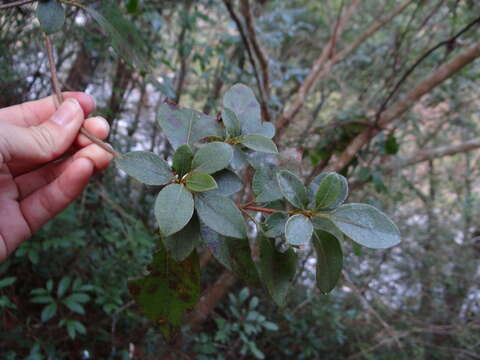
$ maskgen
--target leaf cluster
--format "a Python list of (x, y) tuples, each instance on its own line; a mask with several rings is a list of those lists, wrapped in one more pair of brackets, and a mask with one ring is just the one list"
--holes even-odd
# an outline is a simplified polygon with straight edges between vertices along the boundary
[[(337, 282), (342, 269), (343, 257), (341, 243), (346, 236), (361, 245), (372, 248), (386, 248), (396, 245), (400, 240), (398, 229), (387, 216), (372, 206), (364, 204), (343, 204), (348, 196), (348, 181), (337, 173), (321, 173), (307, 187), (298, 175), (278, 165), (278, 151), (273, 141), (274, 131), (272, 124), (262, 122), (260, 107), (252, 90), (240, 83), (228, 90), (223, 99), (224, 106), (219, 120), (191, 109), (183, 109), (171, 103), (161, 104), (158, 121), (163, 131), (175, 151), (170, 162), (150, 152), (130, 152), (116, 159), (117, 166), (138, 181), (148, 185), (161, 187), (153, 207), (163, 244), (150, 268), (150, 276), (131, 281), (131, 291), (145, 314), (156, 323), (167, 324), (161, 327), (165, 335), (170, 336), (174, 327), (179, 326), (179, 318), (169, 319), (168, 314), (182, 314), (193, 306), (194, 302), (182, 305), (184, 300), (175, 289), (168, 290), (161, 284), (174, 275), (178, 284), (192, 276), (190, 271), (174, 271), (175, 267), (198, 266), (190, 261), (198, 245), (206, 246), (220, 263), (243, 278), (252, 286), (264, 285), (277, 304), (283, 306), (297, 269), (297, 251), (312, 244), (317, 254), (317, 285), (324, 294), (330, 292)], [(233, 197), (245, 187), (237, 173), (249, 165), (255, 172), (251, 186), (257, 205), (240, 205), (241, 196)], [(245, 217), (256, 219), (250, 211), (262, 213), (262, 221), (255, 230), (260, 255), (258, 261), (253, 260)], [(172, 271), (168, 273), (163, 272), (166, 263)], [(157, 305), (161, 297), (163, 306)], [(164, 294), (169, 292), (168, 301)]]

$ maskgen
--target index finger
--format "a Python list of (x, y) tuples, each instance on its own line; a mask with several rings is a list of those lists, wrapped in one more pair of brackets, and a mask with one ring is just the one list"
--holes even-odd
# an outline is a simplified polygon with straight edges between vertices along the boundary
[[(0, 109), (0, 121), (5, 121), (18, 126), (27, 127), (39, 125), (50, 118), (55, 113), (56, 109), (54, 96), (53, 95), (46, 98), (39, 100), (27, 102), (2, 109)], [(74, 98), (79, 102), (86, 118), (95, 108), (95, 100), (89, 95), (82, 92), (64, 92), (63, 95), (66, 98)]]

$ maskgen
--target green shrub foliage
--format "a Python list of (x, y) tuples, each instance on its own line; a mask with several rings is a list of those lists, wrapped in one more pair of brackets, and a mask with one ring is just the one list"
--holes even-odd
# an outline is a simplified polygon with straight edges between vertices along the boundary
[[(321, 292), (328, 293), (335, 287), (342, 270), (343, 258), (341, 243), (346, 237), (361, 245), (371, 248), (387, 248), (400, 243), (400, 234), (394, 223), (384, 214), (372, 206), (363, 204), (343, 204), (348, 195), (348, 181), (337, 173), (322, 173), (306, 185), (300, 175), (278, 165), (278, 150), (273, 140), (274, 128), (270, 123), (262, 123), (260, 107), (252, 90), (238, 83), (225, 94), (220, 121), (191, 109), (182, 109), (170, 103), (162, 105), (158, 122), (175, 151), (171, 167), (164, 159), (150, 152), (130, 152), (116, 160), (117, 166), (135, 179), (146, 184), (163, 186), (156, 199), (154, 211), (165, 248), (155, 255), (148, 277), (129, 281), (133, 296), (146, 316), (160, 327), (165, 335), (170, 336), (180, 324), (179, 318), (195, 305), (199, 286), (199, 262), (191, 260), (200, 244), (205, 245), (219, 262), (252, 284), (262, 283), (277, 304), (283, 306), (296, 272), (298, 250), (312, 243), (317, 255), (317, 285)], [(241, 196), (236, 196), (244, 187), (236, 173), (249, 166), (255, 171), (252, 183), (256, 204), (241, 205)], [(257, 239), (260, 252), (258, 260), (252, 258), (249, 237)], [(262, 222), (252, 221), (257, 227), (249, 232), (246, 219), (255, 219), (259, 212), (262, 218)], [(153, 290), (165, 288), (168, 280), (180, 285), (168, 288), (168, 292)], [(237, 163), (234, 158), (247, 158), (247, 163)], [(172, 271), (163, 271), (167, 263)]]

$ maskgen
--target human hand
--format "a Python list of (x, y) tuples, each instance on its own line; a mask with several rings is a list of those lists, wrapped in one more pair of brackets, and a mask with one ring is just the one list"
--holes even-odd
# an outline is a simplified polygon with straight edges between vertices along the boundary
[[(0, 109), (0, 263), (18, 247), (21, 242), (27, 239), (42, 226), (65, 208), (79, 196), (94, 173), (107, 167), (112, 159), (112, 155), (91, 142), (85, 137), (79, 134), (79, 129), (83, 126), (91, 133), (101, 139), (105, 139), (109, 131), (109, 126), (105, 119), (99, 117), (84, 119), (95, 109), (95, 102), (89, 95), (82, 93), (65, 93), (65, 101), (56, 111), (53, 97)], [(53, 162), (63, 156), (66, 158)]]

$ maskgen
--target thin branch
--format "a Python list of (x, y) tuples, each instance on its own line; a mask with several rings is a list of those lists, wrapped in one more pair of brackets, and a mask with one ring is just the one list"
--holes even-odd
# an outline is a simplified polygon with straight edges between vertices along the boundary
[(244, 210), (248, 210), (253, 211), (266, 213), (270, 214), (279, 213), (287, 213), (287, 211), (272, 209), (257, 207), (248, 205), (244, 205), (244, 206), (239, 207)]
[[(53, 46), (51, 40), (49, 36), (45, 34), (44, 36), (48, 59), (50, 72), (51, 74), (52, 86), (55, 93), (55, 100), (57, 108), (63, 103), (64, 99), (59, 82), (54, 59), (54, 55)], [(112, 147), (96, 137), (83, 127), (80, 128), (80, 133), (86, 137), (92, 142), (111, 154), (115, 157), (119, 157), (122, 155), (112, 148)]]
[(392, 105), (381, 117), (378, 122), (378, 127), (366, 129), (354, 138), (337, 160), (329, 168), (333, 171), (339, 171), (349, 164), (359, 151), (366, 144), (385, 127), (409, 110), (412, 105), (418, 101), (421, 97), (471, 63), (480, 56), (480, 41), (478, 41), (463, 52), (441, 66), (434, 72), (419, 83), (401, 99)]
[(5, 9), (13, 7), (15, 7), (24, 5), (38, 1), (36, 0), (18, 0), (20, 1), (16, 1), (2, 5), (0, 5), (0, 9)]
[(269, 120), (268, 99), (265, 93), (262, 85), (262, 81), (260, 78), (254, 56), (251, 48), (250, 43), (247, 37), (241, 21), (235, 12), (232, 4), (232, 0), (222, 0), (228, 11), (232, 19), (235, 23), (237, 27), (247, 52), (259, 89), (261, 106), (263, 119), (267, 122)]
[(398, 91), (403, 84), (407, 79), (421, 63), (433, 53), (440, 48), (445, 47), (453, 47), (457, 39), (476, 25), (480, 23), (480, 16), (467, 25), (452, 37), (439, 43), (430, 49), (421, 56), (403, 75), (396, 84), (393, 89), (381, 105), (379, 111), (377, 112), (376, 119), (378, 120), (390, 101)]
[(342, 270), (342, 273), (349, 286), (353, 289), (353, 291), (358, 298), (365, 307), (380, 323), (385, 329), (392, 337), (395, 341), (398, 347), (402, 349), (403, 347), (399, 340), (399, 337), (396, 331), (388, 324), (385, 321), (379, 314), (370, 304), (361, 293), (357, 287), (350, 278), (348, 274), (345, 270)]
[(305, 102), (309, 92), (317, 82), (322, 70), (329, 59), (332, 55), (337, 39), (341, 34), (353, 14), (354, 10), (359, 6), (360, 2), (359, 0), (353, 0), (353, 1), (349, 8), (338, 18), (332, 31), (332, 34), (319, 57), (318, 57), (308, 75), (300, 87), (291, 105), (286, 107), (279, 118), (276, 123), (277, 133), (274, 139), (278, 142), (286, 130), (293, 119), (299, 112)]
[(476, 150), (480, 148), (480, 137), (475, 139), (469, 140), (461, 144), (443, 146), (431, 149), (423, 150), (420, 151), (411, 157), (402, 161), (396, 161), (386, 165), (386, 170), (392, 171), (417, 164), (418, 163), (431, 160), (438, 158)]
[[(298, 113), (305, 103), (307, 94), (317, 82), (328, 75), (333, 67), (335, 65), (342, 61), (352, 53), (363, 43), (376, 33), (380, 29), (403, 11), (415, 1), (413, 0), (407, 0), (406, 2), (384, 17), (377, 21), (356, 40), (345, 49), (341, 51), (328, 61), (324, 63), (323, 57), (326, 49), (322, 53), (316, 62), (311, 71), (301, 86), (297, 94), (294, 98), (293, 103), (285, 109), (277, 120), (277, 134), (276, 139), (278, 140), (291, 122)], [(346, 13), (341, 24), (339, 26), (337, 37), (341, 34), (351, 15), (351, 10)], [(353, 2), (349, 9), (354, 9), (359, 5), (358, 2)]]
[(44, 36), (48, 59), (49, 64), (49, 68), (51, 76), (52, 86), (55, 94), (56, 106), (57, 108), (63, 103), (64, 99), (58, 78), (54, 56), (53, 48), (51, 40), (49, 36), (45, 34)]
[(253, 21), (253, 15), (251, 9), (249, 0), (241, 0), (241, 12), (245, 19), (246, 28), (248, 37), (257, 57), (259, 61), (262, 72), (263, 87), (268, 100), (268, 98), (270, 91), (269, 66), (269, 62), (267, 54), (258, 41), (256, 34), (255, 27)]

